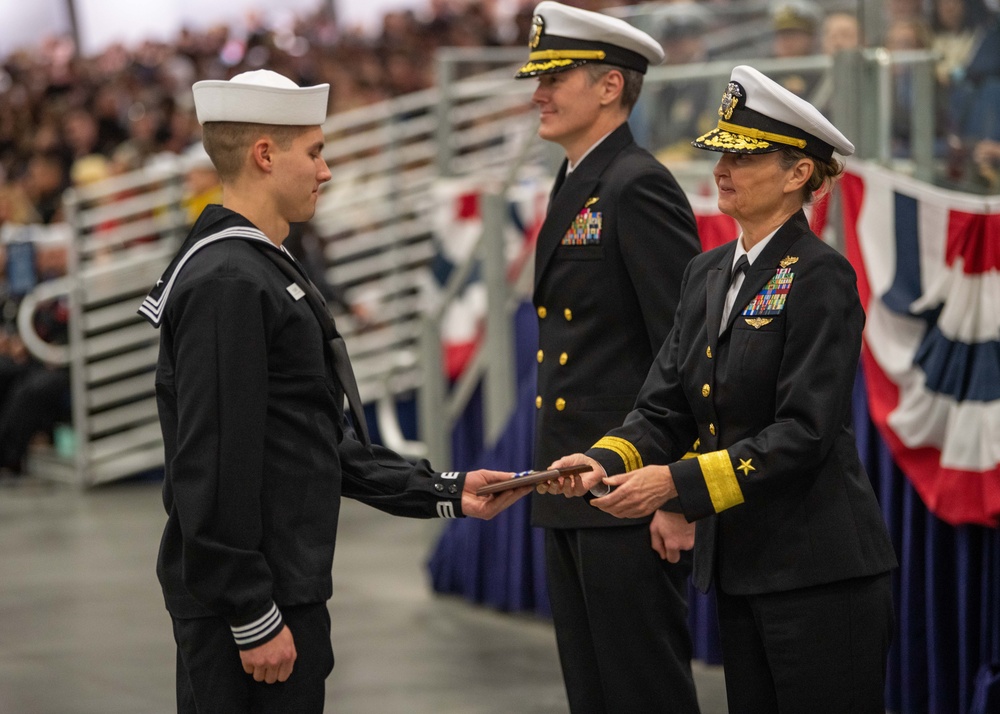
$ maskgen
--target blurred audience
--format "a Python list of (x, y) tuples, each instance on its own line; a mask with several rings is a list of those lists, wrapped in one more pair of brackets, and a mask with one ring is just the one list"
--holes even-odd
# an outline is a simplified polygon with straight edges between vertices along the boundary
[[(809, 0), (780, 0), (771, 6), (771, 14), (773, 31), (772, 52), (774, 57), (783, 59), (815, 55), (819, 48), (819, 30), (823, 17), (823, 13), (819, 6)], [(808, 100), (812, 100), (812, 95), (823, 74), (818, 71), (804, 71), (784, 75), (776, 79), (788, 90)]]
[[(426, 11), (389, 11), (374, 36), (337, 24), (327, 9), (272, 28), (252, 16), (240, 28), (221, 26), (201, 31), (183, 29), (172, 43), (148, 41), (137, 47), (111, 46), (96, 56), (82, 57), (68, 38), (51, 38), (0, 59), (0, 225), (50, 224), (64, 220), (63, 192), (72, 185), (83, 185), (160, 161), (180, 161), (185, 171), (186, 209), (195, 216), (206, 203), (219, 201), (217, 178), (203, 151), (189, 86), (198, 79), (219, 78), (266, 66), (302, 84), (330, 83), (330, 113), (354, 109), (433, 86), (436, 50), (443, 46), (522, 46), (527, 42), (535, 0), (523, 0), (505, 16), (497, 15), (499, 3), (468, 0), (429, 0)], [(886, 0), (884, 46), (894, 51), (931, 48), (940, 56), (935, 70), (944, 102), (940, 122), (947, 145), (949, 179), (961, 187), (1000, 192), (1000, 0)], [(769, 6), (773, 56), (783, 58), (835, 53), (856, 48), (861, 40), (857, 16), (831, 0), (778, 0)], [(689, 138), (703, 133), (716, 119), (717, 97), (706, 82), (674, 83), (643, 100), (649, 105), (635, 117), (652, 148), (668, 163), (687, 153)], [(722, 17), (714, 8), (738, 3), (722, 1), (662, 3), (655, 8), (655, 25), (669, 65), (682, 65), (716, 58), (705, 41)], [(0, 246), (0, 464), (17, 468), (23, 436), (10, 448), (10, 396), (32, 364), (10, 323), (17, 297), (8, 295), (6, 259)], [(894, 73), (893, 153), (907, 155), (913, 84), (906, 70)], [(820, 104), (830, 88), (819, 84), (820, 73), (800, 71), (781, 78), (785, 87)], [(304, 260), (322, 254), (322, 246), (304, 229), (300, 243)], [(616, 0), (582, 0), (576, 4), (594, 11), (627, 4)], [(364, 323), (368, 318), (331, 290), (329, 297)]]
[(860, 43), (860, 32), (857, 18), (854, 14), (843, 11), (833, 11), (825, 16), (821, 25), (820, 40), (822, 53), (828, 55), (835, 55), (839, 52), (857, 49)]
[(960, 80), (969, 61), (977, 38), (975, 19), (968, 6), (966, 0), (935, 0), (931, 26), (933, 30), (932, 49), (940, 56), (936, 68), (938, 81), (942, 87), (949, 87), (955, 80)]
[[(645, 117), (648, 131), (638, 135), (648, 135), (650, 144), (659, 159), (665, 163), (693, 156), (696, 151), (691, 145), (691, 138), (707, 132), (717, 122), (718, 90), (702, 79), (669, 83), (640, 98), (640, 108), (629, 122), (635, 125), (640, 117)], [(682, 65), (708, 60), (708, 51), (704, 36), (712, 24), (712, 12), (704, 6), (691, 2), (679, 2), (666, 5), (658, 15), (652, 35), (663, 45), (666, 65)], [(654, 109), (650, 112), (644, 111), (648, 102)]]
[(988, 11), (988, 16), (978, 24), (967, 64), (954, 73), (949, 99), (950, 112), (948, 127), (948, 177), (960, 188), (990, 192), (998, 191), (998, 159), (996, 150), (1000, 139), (1000, 0), (986, 0), (984, 9)]

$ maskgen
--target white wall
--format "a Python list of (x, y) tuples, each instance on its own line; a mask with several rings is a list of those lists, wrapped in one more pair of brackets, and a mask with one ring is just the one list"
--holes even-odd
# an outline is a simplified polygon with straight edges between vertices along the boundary
[(22, 47), (38, 44), (44, 37), (64, 34), (69, 31), (70, 24), (65, 0), (0, 0), (0, 57), (5, 57)]
[(150, 2), (135, 0), (75, 0), (83, 54), (96, 53), (114, 41), (132, 45), (148, 38), (169, 40), (177, 35), (182, 26), (200, 29), (223, 23), (242, 26), (248, 13), (253, 12), (272, 20), (291, 13), (304, 14), (315, 11), (322, 4), (322, 0), (283, 0), (279, 3), (265, 0), (224, 0), (220, 2), (206, 2), (202, 0), (157, 0)]
[[(75, 5), (82, 52), (87, 55), (99, 52), (112, 43), (119, 42), (132, 46), (148, 38), (173, 39), (184, 25), (195, 28), (202, 28), (221, 23), (243, 26), (247, 13), (253, 11), (273, 20), (294, 13), (303, 14), (315, 11), (326, 0), (223, 0), (216, 2), (201, 0), (72, 0)], [(67, 34), (71, 31), (67, 6), (71, 0), (0, 0), (0, 58), (21, 47), (35, 46), (48, 36)], [(370, 6), (386, 0), (351, 0), (340, 4)]]
[[(255, 12), (273, 21), (289, 15), (313, 12), (331, 0), (221, 0), (214, 2), (203, 0), (0, 0), (0, 58), (20, 47), (37, 45), (44, 37), (70, 33), (68, 3), (74, 2), (81, 39), (81, 50), (86, 55), (95, 54), (116, 41), (131, 47), (149, 38), (168, 40), (176, 36), (182, 26), (202, 29), (220, 23), (228, 23), (240, 28), (249, 12)], [(429, 0), (332, 0), (340, 22), (345, 29), (360, 28), (367, 33), (380, 32), (383, 14), (388, 11), (409, 8), (419, 11), (429, 7)], [(512, 13), (520, 0), (498, 0), (500, 13)]]

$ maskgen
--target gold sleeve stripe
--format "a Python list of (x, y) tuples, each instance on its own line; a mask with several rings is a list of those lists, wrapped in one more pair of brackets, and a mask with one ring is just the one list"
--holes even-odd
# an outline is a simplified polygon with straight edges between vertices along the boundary
[(775, 133), (768, 132), (753, 128), (743, 126), (720, 120), (717, 127), (721, 130), (727, 131), (760, 140), (762, 139), (797, 147), (801, 149), (805, 147), (807, 142), (805, 140)]
[(543, 50), (529, 53), (529, 61), (550, 60), (562, 60), (566, 59), (573, 60), (602, 60), (606, 57), (606, 53), (601, 50)]
[(699, 455), (698, 460), (716, 514), (745, 501), (737, 479), (728, 451), (722, 450)]
[(601, 448), (609, 450), (617, 454), (623, 461), (626, 471), (632, 471), (643, 467), (642, 459), (637, 449), (627, 440), (617, 437), (606, 437), (601, 438), (592, 448)]

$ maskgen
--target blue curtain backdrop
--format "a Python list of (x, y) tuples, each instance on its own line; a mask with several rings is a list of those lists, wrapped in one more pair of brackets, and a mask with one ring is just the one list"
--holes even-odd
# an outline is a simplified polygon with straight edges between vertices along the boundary
[[(854, 394), (854, 419), (859, 450), (877, 493), (901, 565), (894, 575), (897, 629), (888, 665), (887, 704), (891, 711), (906, 714), (1000, 714), (1000, 531), (976, 526), (951, 527), (930, 514), (897, 466), (868, 416), (864, 380), (859, 371)], [(529, 526), (528, 502), (526, 498), (493, 521), (458, 520), (448, 524), (429, 559), (429, 567), (434, 591), (458, 595), (501, 611), (532, 612), (544, 617), (549, 616), (541, 531)], [(489, 467), (507, 470), (530, 469), (534, 419), (536, 326), (532, 305), (524, 304), (516, 314), (518, 394), (517, 409), (497, 445), (483, 449), (481, 438), (481, 403), (472, 402), (455, 440), (455, 468)], [(713, 664), (721, 662), (714, 599), (691, 590), (689, 619), (697, 659)]]

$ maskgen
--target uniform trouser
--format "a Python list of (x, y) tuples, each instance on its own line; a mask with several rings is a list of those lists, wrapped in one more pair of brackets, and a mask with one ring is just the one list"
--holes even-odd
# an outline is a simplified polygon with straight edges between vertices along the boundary
[(736, 596), (716, 592), (728, 702), (730, 714), (772, 713), (779, 714), (885, 714), (884, 695), (887, 656), (894, 622), (890, 577), (888, 573), (788, 591), (758, 595)]
[(686, 568), (661, 560), (652, 547), (648, 525), (631, 526), (578, 529), (546, 529), (546, 553), (548, 585), (560, 659), (571, 712), (575, 714), (635, 714), (640, 712), (682, 714), (699, 712), (690, 664), (691, 642), (687, 623)]
[(255, 681), (243, 669), (230, 627), (220, 618), (173, 619), (175, 640), (177, 644), (177, 714), (318, 714), (323, 711), (325, 696), (325, 681), (332, 670), (334, 660), (330, 637), (330, 620), (326, 602), (308, 605), (282, 608), (282, 615), (293, 636), (297, 656), (292, 673), (286, 682), (270, 684)]

